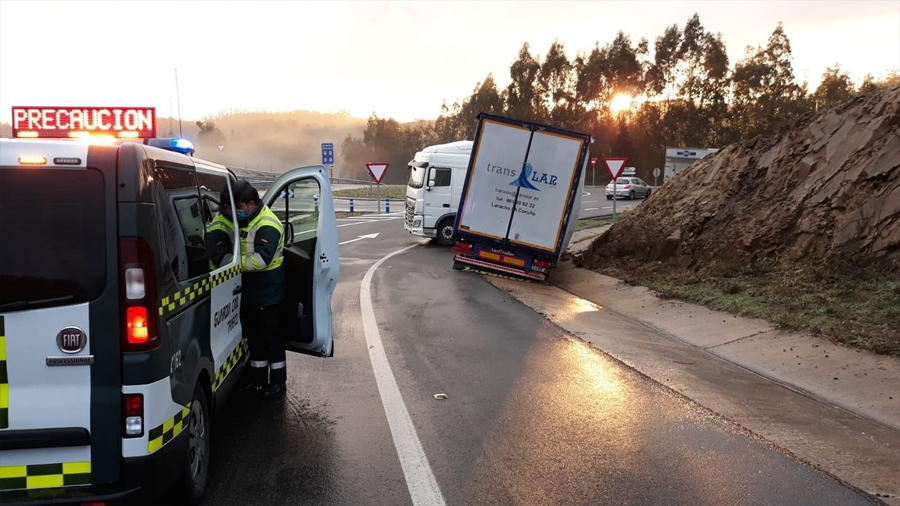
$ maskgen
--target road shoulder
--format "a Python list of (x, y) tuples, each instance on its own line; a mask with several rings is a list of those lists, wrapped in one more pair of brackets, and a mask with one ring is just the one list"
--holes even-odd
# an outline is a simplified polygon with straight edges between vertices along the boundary
[[(629, 286), (605, 276), (564, 264), (554, 272), (553, 281), (560, 287), (489, 277), (489, 281), (575, 336), (589, 342), (633, 368), (731, 420), (828, 473), (891, 504), (900, 504), (900, 433), (895, 426), (900, 418), (891, 413), (900, 392), (900, 366), (887, 357), (874, 358), (806, 336), (783, 333), (765, 321), (741, 318), (681, 302), (657, 299), (645, 288)], [(883, 398), (894, 403), (879, 402), (879, 392), (888, 392)]]

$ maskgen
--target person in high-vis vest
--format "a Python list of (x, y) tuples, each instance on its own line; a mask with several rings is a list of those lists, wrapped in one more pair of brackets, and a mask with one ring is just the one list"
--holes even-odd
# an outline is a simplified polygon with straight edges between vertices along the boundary
[(206, 227), (206, 233), (207, 249), (210, 253), (209, 260), (210, 270), (214, 270), (230, 263), (233, 261), (233, 248), (234, 226), (227, 187), (220, 196), (220, 202), (218, 213)]
[(249, 340), (250, 362), (245, 382), (238, 387), (241, 392), (260, 391), (264, 399), (275, 399), (283, 397), (286, 391), (286, 357), (279, 324), (280, 306), (285, 296), (286, 281), (283, 262), (284, 237), (282, 224), (275, 214), (261, 202), (258, 192), (245, 180), (239, 180), (233, 187), (235, 206), (234, 217), (239, 225), (242, 272), (241, 317), (244, 336)]

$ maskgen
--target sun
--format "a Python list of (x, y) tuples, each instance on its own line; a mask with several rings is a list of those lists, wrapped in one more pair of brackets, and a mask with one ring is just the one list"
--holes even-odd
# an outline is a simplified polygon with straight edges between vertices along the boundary
[(610, 108), (611, 112), (615, 113), (619, 113), (625, 111), (630, 110), (634, 99), (631, 95), (623, 93), (619, 93), (614, 96), (610, 102)]

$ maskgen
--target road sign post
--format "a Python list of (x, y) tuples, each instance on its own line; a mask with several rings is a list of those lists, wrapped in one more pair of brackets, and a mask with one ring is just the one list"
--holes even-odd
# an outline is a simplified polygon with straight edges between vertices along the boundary
[(616, 212), (617, 190), (617, 180), (621, 173), (625, 165), (627, 158), (610, 157), (612, 158), (604, 158), (603, 160), (613, 180), (613, 194), (612, 198), (613, 202), (613, 213), (612, 220), (614, 224), (616, 221)]
[(592, 171), (592, 186), (596, 186), (596, 167), (597, 157), (592, 157), (591, 159)]
[(333, 178), (334, 156), (334, 147), (333, 143), (321, 143), (322, 165), (330, 167), (329, 176)]
[(658, 186), (658, 182), (657, 180), (660, 174), (660, 170), (658, 167), (653, 169), (654, 185), (654, 186)]
[(381, 209), (380, 188), (381, 182), (389, 166), (389, 163), (375, 163), (371, 162), (366, 164), (367, 170), (370, 176), (376, 183), (377, 214), (381, 214)]

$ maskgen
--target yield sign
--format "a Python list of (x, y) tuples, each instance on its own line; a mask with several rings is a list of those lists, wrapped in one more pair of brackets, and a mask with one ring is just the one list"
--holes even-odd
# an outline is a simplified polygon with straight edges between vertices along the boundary
[(603, 158), (603, 160), (608, 169), (609, 172), (614, 180), (619, 177), (628, 158)]
[(369, 173), (373, 180), (378, 184), (380, 184), (389, 165), (389, 163), (367, 163), (366, 166)]
[(217, 147), (220, 152), (220, 153), (224, 151), (225, 146), (223, 145), (218, 145)]

